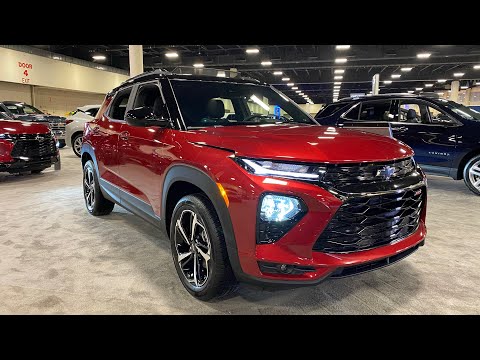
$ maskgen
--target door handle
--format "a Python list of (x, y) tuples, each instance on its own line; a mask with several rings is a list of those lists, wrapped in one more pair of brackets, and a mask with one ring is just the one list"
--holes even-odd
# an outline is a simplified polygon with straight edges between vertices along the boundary
[(98, 136), (100, 131), (99, 126), (94, 126), (96, 127), (93, 127), (92, 131), (94, 136)]
[(125, 141), (129, 139), (129, 135), (130, 135), (128, 131), (125, 131), (121, 132), (119, 136), (121, 140), (124, 140)]

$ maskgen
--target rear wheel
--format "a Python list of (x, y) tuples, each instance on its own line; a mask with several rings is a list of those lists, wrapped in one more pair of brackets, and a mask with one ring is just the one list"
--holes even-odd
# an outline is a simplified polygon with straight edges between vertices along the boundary
[(100, 189), (98, 178), (95, 170), (93, 162), (90, 160), (85, 163), (83, 170), (83, 189), (86, 208), (89, 213), (95, 216), (100, 216), (109, 214), (113, 209), (115, 204), (109, 200), (104, 197)]
[(76, 134), (72, 139), (72, 148), (75, 155), (79, 157), (81, 156), (81, 150), (83, 138), (83, 133), (78, 133), (80, 134)]
[(478, 155), (469, 160), (465, 167), (463, 175), (465, 183), (470, 190), (477, 195), (480, 195), (480, 155)]
[(223, 233), (219, 219), (210, 201), (202, 193), (184, 196), (177, 204), (173, 212), (170, 228), (170, 235), (172, 254), (177, 273), (184, 286), (190, 294), (202, 300), (209, 300), (215, 297), (225, 296), (236, 288), (236, 280), (229, 262)]

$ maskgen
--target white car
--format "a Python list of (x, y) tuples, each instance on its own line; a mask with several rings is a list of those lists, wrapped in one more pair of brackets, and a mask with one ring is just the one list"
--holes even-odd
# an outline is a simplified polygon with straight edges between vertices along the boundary
[(71, 115), (66, 119), (66, 144), (72, 148), (74, 153), (79, 157), (81, 149), (83, 137), (84, 124), (89, 121), (93, 120), (99, 109), (100, 109), (101, 105), (87, 105), (80, 107)]

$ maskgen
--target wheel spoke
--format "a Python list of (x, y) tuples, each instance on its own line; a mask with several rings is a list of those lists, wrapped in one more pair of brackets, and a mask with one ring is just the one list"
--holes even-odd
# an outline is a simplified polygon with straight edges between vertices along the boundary
[(194, 283), (198, 288), (198, 277), (197, 279), (198, 273), (198, 256), (195, 252), (194, 254), (194, 264), (193, 273)]
[(192, 219), (191, 230), (191, 236), (190, 240), (193, 241), (195, 235), (196, 227), (198, 222), (197, 221), (197, 217), (196, 213), (193, 213)]
[(176, 226), (180, 233), (184, 241), (187, 245), (190, 245), (190, 242), (186, 234), (185, 233), (182, 225), (180, 219), (178, 219), (176, 225)]
[(189, 252), (178, 254), (178, 262), (181, 263), (181, 261), (188, 257), (192, 255), (192, 253), (190, 250)]
[(478, 176), (480, 176), (480, 169), (473, 168), (472, 167), (470, 171), (471, 173), (472, 174)]
[(196, 248), (199, 253), (204, 259), (206, 263), (210, 260), (210, 256), (209, 254), (204, 252), (198, 245), (195, 245)]
[(480, 179), (478, 179), (474, 184), (473, 182), (474, 187), (479, 188), (480, 186)]

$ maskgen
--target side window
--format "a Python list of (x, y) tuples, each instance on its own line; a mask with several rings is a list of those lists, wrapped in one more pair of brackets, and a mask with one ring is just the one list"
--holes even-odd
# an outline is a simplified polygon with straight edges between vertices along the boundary
[(91, 116), (94, 117), (95, 117), (99, 109), (100, 108), (92, 108), (90, 109), (89, 109), (85, 112), (86, 114)]
[(338, 104), (332, 104), (328, 105), (322, 109), (317, 113), (316, 118), (323, 118), (329, 116), (333, 114), (339, 110), (347, 105), (346, 103), (342, 103)]
[(456, 122), (448, 116), (448, 115), (443, 112), (432, 107), (428, 107), (428, 110), (430, 114), (430, 120), (432, 124), (446, 124), (450, 123), (453, 124)]
[(353, 120), (354, 120), (358, 121), (360, 108), (360, 103), (358, 103), (352, 108), (344, 115), (343, 116), (344, 119)]
[(160, 90), (157, 84), (152, 83), (148, 84), (140, 85), (138, 89), (133, 108), (148, 107), (152, 108), (155, 115), (161, 118), (169, 118), (168, 112), (165, 104), (161, 96)]
[(113, 119), (120, 120), (124, 120), (126, 109), (131, 92), (131, 88), (118, 92), (114, 99), (109, 112), (109, 116)]
[(390, 112), (390, 108), (391, 104), (390, 100), (385, 101), (376, 101), (364, 102), (361, 104), (361, 108), (360, 115), (359, 119), (363, 121), (391, 121), (392, 117)]
[(427, 108), (425, 104), (413, 102), (409, 102), (401, 101), (399, 108), (398, 121), (408, 123), (421, 123), (426, 124), (429, 122)]

